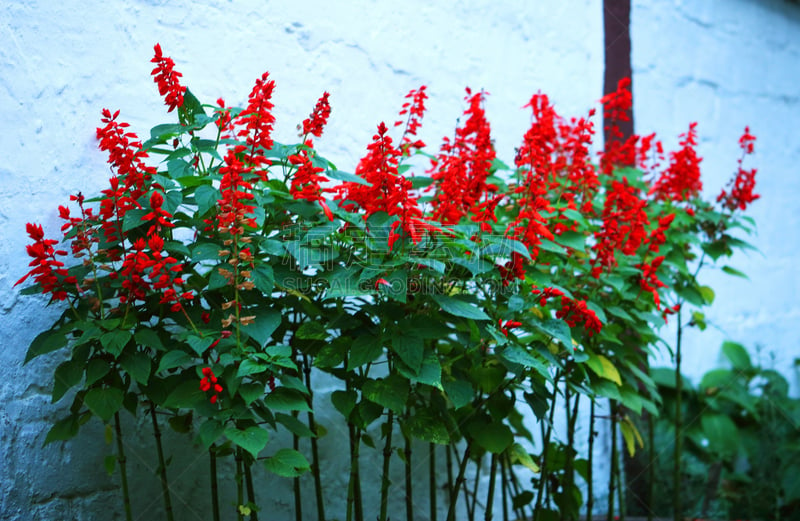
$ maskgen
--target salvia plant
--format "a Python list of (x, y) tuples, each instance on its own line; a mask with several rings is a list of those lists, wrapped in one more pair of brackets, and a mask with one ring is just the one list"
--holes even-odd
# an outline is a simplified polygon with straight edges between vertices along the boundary
[[(682, 330), (702, 320), (701, 309), (713, 300), (713, 290), (698, 281), (698, 271), (748, 245), (735, 232), (751, 233), (753, 222), (741, 213), (754, 199), (754, 171), (742, 166), (756, 139), (745, 129), (737, 173), (715, 201), (702, 200), (696, 124), (690, 124), (676, 151), (667, 153), (654, 135), (624, 137), (618, 127), (632, 108), (628, 80), (601, 101), (608, 139), (600, 152), (593, 151), (595, 111), (571, 120), (559, 115), (546, 95), (537, 92), (525, 106), (532, 120), (510, 164), (497, 159), (485, 108), (488, 93), (466, 89), (464, 114), (453, 134), (431, 153), (418, 136), (428, 92), (425, 85), (409, 92), (396, 121), (380, 124), (353, 172), (339, 170), (315, 148), (332, 110), (325, 92), (299, 127), (299, 139), (289, 145), (273, 141), (273, 81), (266, 73), (256, 80), (244, 107), (202, 103), (182, 83), (173, 61), (156, 44), (153, 75), (173, 121), (155, 126), (143, 142), (114, 111), (104, 110), (97, 136), (113, 172), (108, 187), (91, 196), (76, 194), (60, 210), (62, 238), (48, 239), (40, 225), (28, 224), (30, 271), (17, 284), (33, 279), (23, 294), (43, 294), (64, 313), (30, 345), (26, 360), (58, 350), (66, 358), (54, 371), (53, 402), (72, 397), (67, 415), (51, 427), (45, 443), (73, 438), (93, 416), (105, 424), (117, 450), (106, 466), (119, 474), (126, 519), (131, 520), (136, 498), (128, 486), (121, 416), (127, 413), (151, 424), (166, 518), (173, 520), (167, 448), (160, 440), (165, 425), (187, 434), (208, 452), (212, 518), (259, 518), (259, 487), (253, 465), (294, 480), (296, 519), (414, 519), (416, 505), (429, 505), (431, 519), (492, 519), (496, 504), (504, 520), (532, 516), (535, 520), (574, 519), (593, 510), (593, 462), (576, 452), (579, 433), (592, 447), (598, 423), (603, 420), (631, 453), (644, 442), (632, 419), (644, 413), (657, 414), (660, 396), (646, 361), (660, 342), (659, 329), (671, 316), (678, 322), (677, 364)], [(314, 414), (331, 405), (341, 414), (351, 464), (347, 490), (324, 490), (319, 444), (326, 431)], [(365, 494), (359, 460), (377, 457), (383, 472), (375, 494)], [(422, 465), (430, 469), (428, 497), (415, 497), (411, 470)], [(325, 373), (339, 383), (328, 399), (315, 398), (315, 377)], [(623, 496), (615, 443), (608, 494)], [(329, 512), (326, 494), (347, 495), (344, 512)], [(388, 512), (391, 490), (404, 496), (406, 513)], [(314, 497), (302, 497), (299, 475), (312, 474)], [(555, 413), (566, 414), (566, 437), (554, 434)], [(221, 497), (220, 479), (235, 482), (236, 498)], [(589, 407), (589, 435), (578, 430), (577, 417)], [(269, 442), (275, 431), (286, 431), (292, 447)], [(404, 468), (405, 480), (393, 484), (388, 476), (395, 465)], [(610, 401), (610, 414), (595, 414), (600, 399)], [(235, 476), (217, 471), (220, 458)]]

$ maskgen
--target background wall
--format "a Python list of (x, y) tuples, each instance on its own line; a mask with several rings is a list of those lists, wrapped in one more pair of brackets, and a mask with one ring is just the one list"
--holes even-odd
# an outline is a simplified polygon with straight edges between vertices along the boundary
[[(407, 91), (426, 83), (431, 95), (421, 137), (432, 146), (451, 132), (463, 108), (464, 86), (489, 91), (487, 107), (500, 156), (509, 162), (530, 118), (521, 108), (538, 89), (549, 94), (563, 115), (583, 115), (603, 93), (602, 2), (598, 0), (353, 1), (343, 2), (128, 0), (41, 2), (5, 2), (0, 8), (0, 266), (0, 447), (0, 520), (122, 519), (117, 483), (98, 470), (110, 448), (103, 443), (102, 426), (94, 419), (75, 442), (41, 448), (47, 428), (69, 400), (50, 405), (51, 376), (58, 357), (43, 357), (23, 367), (21, 363), (30, 340), (50, 323), (56, 310), (43, 310), (43, 300), (18, 297), (12, 284), (26, 272), (24, 223), (41, 222), (50, 237), (58, 234), (57, 207), (78, 191), (94, 194), (110, 176), (93, 134), (102, 108), (116, 109), (141, 137), (155, 124), (170, 120), (150, 76), (153, 43), (160, 42), (195, 95), (209, 103), (222, 95), (231, 105), (244, 102), (255, 78), (268, 69), (276, 83), (276, 140), (288, 142), (323, 90), (331, 91), (333, 116), (317, 148), (343, 169), (353, 169), (380, 120), (392, 121)], [(791, 158), (800, 158), (800, 138), (789, 126), (800, 119), (800, 97), (796, 87), (800, 65), (800, 10), (779, 0), (705, 0), (698, 2), (635, 0), (632, 16), (635, 104), (637, 131), (657, 130), (673, 146), (690, 121), (699, 120), (706, 186), (715, 194), (736, 167), (737, 139), (746, 123), (756, 132), (759, 192), (763, 197), (752, 209), (760, 230), (755, 242), (763, 254), (736, 258), (732, 264), (750, 274), (750, 282), (708, 278), (718, 291), (711, 317), (722, 330), (690, 339), (686, 365), (693, 376), (715, 362), (720, 338), (727, 337), (775, 350), (779, 366), (785, 369), (798, 352), (793, 321), (800, 311), (793, 298), (799, 285), (791, 262), (800, 247), (796, 198), (800, 193)], [(169, 434), (174, 460), (169, 467), (178, 519), (207, 519), (206, 459), (196, 461), (184, 438)], [(131, 438), (129, 453), (135, 519), (149, 519), (161, 511), (161, 502), (153, 476), (155, 456), (147, 444)], [(331, 497), (346, 486), (344, 454), (334, 433), (320, 441), (323, 456), (333, 469), (324, 480)], [(290, 480), (275, 480), (259, 498), (272, 520), (291, 519)], [(125, 431), (146, 441), (150, 436), (144, 426), (127, 423)], [(344, 493), (329, 505), (330, 512), (343, 511)]]

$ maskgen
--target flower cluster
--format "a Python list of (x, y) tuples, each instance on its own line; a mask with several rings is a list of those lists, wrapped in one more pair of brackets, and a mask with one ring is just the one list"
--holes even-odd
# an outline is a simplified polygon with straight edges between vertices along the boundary
[(152, 71), (151, 74), (158, 86), (159, 94), (165, 97), (165, 103), (168, 107), (168, 113), (183, 105), (186, 87), (180, 85), (180, 78), (182, 74), (174, 70), (174, 62), (172, 58), (163, 56), (160, 44), (156, 44), (154, 48), (155, 54), (151, 61), (157, 65)]
[(739, 145), (743, 152), (742, 157), (739, 158), (737, 172), (733, 179), (729, 182), (729, 191), (723, 189), (717, 198), (717, 202), (721, 202), (723, 207), (732, 211), (737, 209), (741, 210), (745, 210), (749, 204), (758, 199), (760, 195), (754, 193), (756, 169), (754, 168), (747, 170), (742, 167), (744, 156), (754, 153), (754, 145), (756, 138), (750, 132), (749, 127), (745, 127), (744, 132), (739, 141)]
[(219, 394), (223, 391), (223, 387), (218, 383), (218, 379), (210, 367), (204, 367), (202, 370), (203, 377), (200, 381), (199, 389), (204, 392), (211, 392), (212, 394), (209, 398), (210, 404), (216, 404), (218, 400)]

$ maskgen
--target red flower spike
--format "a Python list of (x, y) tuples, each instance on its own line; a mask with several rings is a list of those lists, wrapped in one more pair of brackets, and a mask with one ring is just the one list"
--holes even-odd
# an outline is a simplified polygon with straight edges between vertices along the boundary
[[(245, 137), (247, 146), (250, 150), (245, 154), (244, 162), (257, 168), (269, 166), (272, 162), (262, 154), (273, 147), (273, 142), (271, 135), (275, 118), (271, 112), (274, 107), (271, 99), (275, 86), (275, 82), (269, 79), (269, 73), (265, 72), (256, 82), (249, 96), (248, 105), (240, 114), (235, 121), (235, 125), (242, 128), (237, 133), (239, 137)], [(260, 173), (262, 180), (266, 181), (266, 173)]]
[(185, 91), (186, 87), (180, 85), (179, 78), (183, 75), (174, 70), (174, 62), (172, 58), (163, 56), (160, 44), (154, 46), (155, 56), (150, 60), (157, 65), (151, 73), (158, 87), (160, 95), (164, 96), (166, 104), (169, 112), (183, 105)]
[(325, 125), (331, 113), (331, 108), (329, 102), (329, 93), (325, 91), (317, 102), (312, 112), (307, 119), (302, 122), (302, 136), (314, 135), (316, 137), (321, 137)]
[(696, 153), (697, 139), (696, 123), (691, 123), (688, 132), (681, 135), (680, 150), (670, 153), (670, 165), (656, 181), (650, 191), (657, 200), (665, 201), (670, 200), (675, 202), (686, 201), (698, 195), (702, 188), (701, 175), (699, 165), (702, 160)]
[(723, 207), (731, 211), (738, 209), (745, 210), (749, 204), (760, 198), (760, 195), (754, 193), (756, 169), (744, 170), (742, 164), (745, 156), (754, 152), (754, 143), (756, 139), (750, 132), (749, 127), (745, 127), (745, 130), (739, 141), (740, 147), (743, 152), (738, 161), (737, 173), (734, 177), (728, 184), (730, 192), (723, 189), (717, 198), (717, 202), (721, 202)]

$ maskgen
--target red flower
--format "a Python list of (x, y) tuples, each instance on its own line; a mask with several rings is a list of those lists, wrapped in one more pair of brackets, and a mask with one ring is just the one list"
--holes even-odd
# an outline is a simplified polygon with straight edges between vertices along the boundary
[(255, 198), (248, 190), (252, 190), (252, 185), (245, 176), (253, 169), (244, 165), (239, 158), (239, 154), (244, 151), (245, 146), (239, 146), (228, 150), (224, 162), (226, 163), (219, 169), (222, 176), (220, 187), (222, 199), (218, 200), (219, 210), (216, 225), (220, 232), (236, 235), (242, 235), (245, 226), (256, 228), (256, 221), (252, 215), (255, 205), (245, 203)]
[(610, 269), (616, 265), (616, 252), (619, 251), (626, 255), (634, 255), (640, 247), (648, 241), (648, 235), (645, 227), (650, 223), (644, 209), (648, 201), (640, 197), (640, 191), (628, 183), (625, 177), (622, 182), (613, 181), (606, 195), (603, 212), (603, 223), (601, 228), (595, 235), (596, 242), (593, 248), (596, 252), (596, 257), (590, 261), (594, 268), (592, 273), (596, 278), (605, 269)]
[(508, 335), (508, 330), (521, 326), (522, 324), (521, 322), (510, 320), (503, 322), (501, 318), (498, 322), (499, 328), (506, 338)]
[[(269, 79), (269, 73), (265, 72), (256, 82), (249, 96), (248, 105), (240, 114), (236, 121), (236, 125), (244, 127), (237, 135), (246, 138), (246, 143), (250, 150), (245, 156), (244, 161), (256, 167), (271, 165), (270, 160), (263, 156), (263, 152), (273, 147), (273, 141), (271, 135), (275, 118), (271, 112), (274, 107), (271, 99), (275, 86), (275, 82)], [(266, 180), (266, 173), (260, 173), (262, 180)]]
[[(418, 89), (412, 89), (404, 98), (412, 100), (404, 103), (399, 114), (401, 116), (407, 116), (405, 123), (406, 127), (402, 136), (400, 148), (404, 156), (410, 155), (410, 150), (413, 148), (422, 149), (425, 145), (421, 140), (412, 140), (410, 136), (416, 136), (422, 120), (425, 110), (424, 102), (428, 97), (425, 91), (427, 87), (423, 85)], [(395, 127), (402, 125), (404, 122), (401, 120), (395, 122)]]
[(217, 383), (218, 379), (214, 374), (210, 367), (204, 367), (202, 370), (203, 377), (200, 381), (199, 389), (204, 392), (212, 391), (213, 393), (209, 399), (210, 403), (215, 404), (218, 399), (218, 395), (223, 391), (223, 387)]
[(571, 327), (575, 327), (580, 324), (582, 324), (590, 336), (601, 331), (602, 324), (596, 315), (594, 311), (588, 309), (585, 300), (574, 300), (562, 295), (561, 300), (562, 308), (556, 312), (556, 317), (564, 320)]
[(464, 216), (473, 213), (473, 220), (480, 222), (495, 220), (493, 213), (494, 207), (480, 207), (481, 200), (490, 188), (486, 181), (496, 155), (491, 138), (491, 129), (483, 108), (483, 104), (486, 94), (482, 91), (474, 94), (467, 88), (468, 109), (464, 111), (465, 121), (462, 127), (457, 128), (454, 142), (445, 137), (438, 156), (433, 162), (432, 167), (429, 171), (435, 183), (435, 194), (432, 202), (434, 219), (446, 225), (458, 223)]
[(650, 292), (653, 296), (657, 308), (660, 309), (660, 298), (657, 289), (661, 287), (666, 287), (666, 285), (657, 278), (657, 271), (665, 258), (664, 256), (655, 257), (650, 264), (646, 263), (641, 263), (636, 266), (642, 270), (642, 275), (640, 279), (640, 286), (642, 290)]
[(326, 177), (319, 175), (325, 168), (313, 166), (309, 153), (313, 143), (309, 140), (305, 143), (310, 149), (302, 148), (295, 154), (288, 156), (288, 162), (298, 167), (292, 177), (290, 192), (295, 199), (305, 199), (313, 202), (323, 200), (320, 184), (329, 181)]
[(155, 56), (150, 60), (157, 65), (151, 72), (158, 87), (160, 95), (165, 96), (165, 104), (169, 107), (168, 112), (182, 106), (183, 104), (186, 87), (180, 85), (179, 78), (183, 75), (174, 70), (174, 62), (172, 58), (163, 56), (160, 44), (154, 46)]
[(52, 247), (59, 241), (44, 238), (42, 226), (29, 223), (26, 226), (27, 233), (34, 242), (26, 247), (28, 255), (34, 259), (28, 264), (33, 268), (15, 283), (15, 286), (25, 281), (29, 276), (33, 275), (35, 283), (40, 284), (43, 293), (52, 293), (52, 300), (65, 300), (68, 294), (66, 288), (77, 283), (76, 277), (70, 276), (62, 261), (57, 260), (57, 256), (65, 256), (67, 252), (60, 250), (56, 250)]
[(738, 161), (738, 167), (736, 175), (729, 183), (730, 193), (723, 189), (717, 198), (717, 202), (721, 202), (723, 207), (731, 211), (738, 209), (745, 210), (749, 204), (758, 199), (760, 195), (754, 193), (756, 169), (745, 170), (742, 166), (743, 160), (745, 156), (754, 152), (754, 148), (755, 136), (751, 135), (747, 126), (739, 141), (740, 146), (743, 152)]
[(307, 136), (310, 134), (320, 138), (321, 136), (325, 125), (331, 113), (331, 108), (328, 100), (330, 94), (325, 91), (318, 101), (309, 117), (302, 124), (302, 135)]
[(698, 195), (702, 188), (701, 175), (699, 165), (702, 160), (696, 153), (697, 140), (696, 123), (691, 123), (688, 132), (681, 135), (680, 150), (670, 153), (670, 165), (656, 181), (650, 191), (657, 200), (686, 201)]

